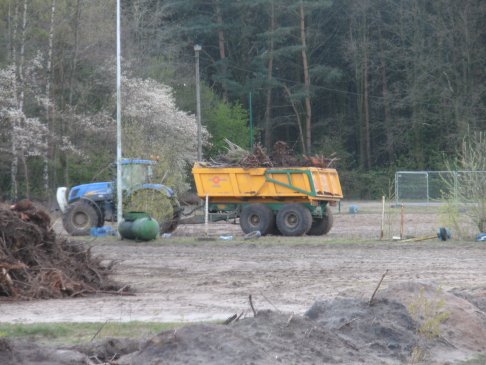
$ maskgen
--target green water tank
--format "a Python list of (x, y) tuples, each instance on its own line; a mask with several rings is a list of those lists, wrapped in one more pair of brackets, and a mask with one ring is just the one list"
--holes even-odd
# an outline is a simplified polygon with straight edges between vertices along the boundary
[(158, 222), (154, 219), (150, 217), (147, 213), (141, 212), (129, 212), (124, 215), (124, 219), (118, 226), (118, 230), (121, 236), (122, 237), (127, 239), (140, 240), (147, 241), (155, 239), (159, 233), (160, 229)]

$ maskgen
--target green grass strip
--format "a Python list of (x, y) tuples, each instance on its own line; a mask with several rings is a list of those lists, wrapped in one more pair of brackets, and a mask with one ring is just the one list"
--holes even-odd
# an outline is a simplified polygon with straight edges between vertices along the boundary
[(127, 337), (135, 339), (137, 338), (144, 339), (155, 335), (163, 331), (181, 327), (188, 323), (167, 323), (149, 322), (131, 321), (133, 322), (79, 323), (69, 323), (65, 322), (59, 323), (12, 324), (4, 323), (0, 324), (0, 337), (7, 338), (27, 339), (32, 341), (41, 342), (47, 342), (51, 344), (62, 344), (71, 345), (89, 342), (93, 339), (100, 339), (110, 337), (120, 338)]

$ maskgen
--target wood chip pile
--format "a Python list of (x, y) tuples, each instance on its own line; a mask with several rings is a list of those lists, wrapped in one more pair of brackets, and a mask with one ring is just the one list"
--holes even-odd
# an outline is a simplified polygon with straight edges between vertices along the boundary
[(13, 299), (55, 298), (80, 296), (101, 291), (111, 291), (116, 290), (115, 284), (107, 279), (109, 268), (100, 266), (100, 259), (91, 256), (90, 249), (80, 242), (71, 242), (55, 234), (51, 226), (50, 216), (43, 210), (37, 207), (30, 201), (25, 199), (12, 206), (0, 204), (0, 300)]
[(331, 167), (338, 158), (327, 158), (322, 155), (318, 155), (308, 156), (304, 155), (297, 157), (293, 150), (283, 141), (277, 141), (274, 145), (270, 156), (260, 144), (255, 145), (252, 152), (246, 150), (228, 140), (224, 140), (228, 145), (226, 153), (216, 157), (203, 165), (210, 167), (241, 167), (245, 168), (258, 167), (314, 167), (327, 168)]

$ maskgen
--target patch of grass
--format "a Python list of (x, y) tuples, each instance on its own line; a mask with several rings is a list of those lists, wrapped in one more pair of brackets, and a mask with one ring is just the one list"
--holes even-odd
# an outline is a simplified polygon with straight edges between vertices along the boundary
[(39, 323), (26, 325), (22, 324), (0, 324), (0, 337), (38, 337), (53, 338), (65, 336), (67, 335), (69, 331), (68, 327), (49, 324)]
[(0, 337), (18, 338), (22, 338), (40, 342), (47, 342), (51, 344), (63, 344), (70, 345), (88, 342), (96, 336), (96, 340), (106, 337), (113, 337), (147, 338), (166, 330), (182, 327), (185, 323), (169, 323), (147, 322), (132, 321), (122, 323), (118, 322), (94, 323), (47, 323), (25, 324), (0, 324)]
[(111, 237), (101, 237), (89, 243), (93, 246), (113, 245), (122, 246), (146, 246), (159, 247), (168, 246), (176, 244), (196, 246), (210, 245), (213, 246), (246, 245), (255, 245), (259, 246), (274, 245), (288, 245), (292, 246), (309, 245), (346, 244), (361, 244), (376, 243), (377, 240), (362, 237), (357, 235), (353, 236), (338, 237), (334, 236), (303, 236), (295, 237), (273, 236), (267, 236), (256, 239), (246, 240), (241, 236), (233, 236), (233, 240), (220, 240), (218, 235), (211, 235), (209, 240), (202, 240), (197, 237), (203, 237), (203, 233), (199, 236), (177, 236), (169, 238), (159, 238), (155, 240), (144, 242), (139, 242), (131, 240), (117, 240)]
[(486, 355), (482, 354), (477, 354), (475, 357), (465, 361), (460, 362), (457, 364), (464, 365), (482, 365), (486, 364)]

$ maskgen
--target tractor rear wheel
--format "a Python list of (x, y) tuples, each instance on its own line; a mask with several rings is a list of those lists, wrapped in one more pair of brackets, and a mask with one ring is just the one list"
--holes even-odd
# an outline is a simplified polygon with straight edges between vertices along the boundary
[(329, 206), (327, 206), (326, 209), (325, 215), (321, 218), (315, 219), (310, 229), (307, 233), (309, 235), (324, 235), (328, 233), (331, 229), (333, 225), (333, 217), (332, 212)]
[(299, 236), (303, 235), (307, 233), (311, 227), (312, 223), (312, 216), (310, 211), (304, 206), (300, 204), (288, 204), (283, 206), (279, 211), (276, 218), (277, 226), (278, 230), (285, 236)]
[(272, 210), (267, 206), (260, 204), (251, 204), (244, 207), (240, 215), (240, 225), (242, 229), (245, 234), (256, 231), (260, 231), (261, 235), (266, 235), (272, 232), (275, 222), (275, 216)]
[(141, 189), (135, 191), (125, 199), (123, 208), (124, 212), (135, 211), (144, 212), (148, 214), (159, 223), (161, 234), (171, 232), (175, 230), (179, 222), (181, 210), (178, 202), (175, 197), (170, 197), (163, 191), (155, 189)]
[(95, 206), (86, 201), (80, 200), (68, 206), (67, 210), (63, 217), (63, 225), (66, 232), (73, 236), (82, 236), (89, 235), (91, 227), (95, 227), (100, 226), (100, 216)]

